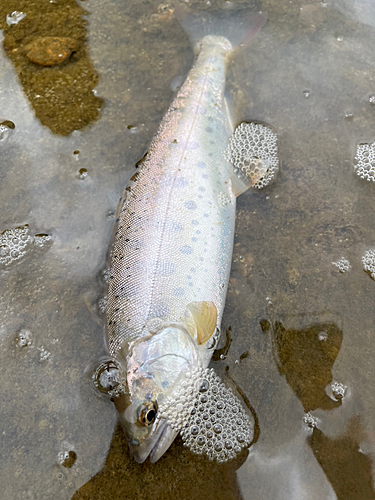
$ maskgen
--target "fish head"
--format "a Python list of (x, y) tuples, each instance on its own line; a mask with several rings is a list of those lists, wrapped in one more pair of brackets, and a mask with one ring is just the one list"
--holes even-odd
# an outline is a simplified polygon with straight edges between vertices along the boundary
[(160, 417), (158, 409), (168, 399), (173, 398), (173, 394), (182, 382), (191, 368), (200, 362), (199, 353), (194, 340), (182, 326), (176, 325), (167, 325), (154, 334), (139, 341), (129, 348), (122, 364), (126, 366), (126, 392), (115, 399), (115, 404), (120, 417), (120, 421), (128, 440), (130, 450), (137, 461), (141, 463), (150, 455), (151, 462), (156, 462), (171, 445), (177, 434), (168, 421)]

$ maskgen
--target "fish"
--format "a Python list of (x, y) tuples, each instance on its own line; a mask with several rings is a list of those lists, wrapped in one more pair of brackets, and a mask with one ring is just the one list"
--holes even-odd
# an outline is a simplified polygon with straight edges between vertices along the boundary
[(106, 317), (106, 341), (112, 364), (119, 376), (112, 377), (111, 394), (133, 456), (140, 464), (149, 457), (152, 464), (161, 458), (180, 431), (186, 445), (194, 452), (204, 454), (211, 460), (224, 462), (234, 457), (251, 442), (251, 423), (231, 389), (227, 389), (209, 366), (213, 352), (220, 339), (220, 328), (230, 275), (235, 223), (236, 197), (254, 184), (254, 178), (236, 168), (224, 157), (223, 152), (235, 130), (225, 95), (226, 69), (231, 56), (243, 44), (247, 45), (265, 23), (266, 14), (251, 14), (239, 8), (214, 12), (187, 13), (176, 10), (176, 15), (191, 40), (196, 56), (194, 64), (164, 117), (147, 153), (139, 163), (118, 205), (109, 259)]

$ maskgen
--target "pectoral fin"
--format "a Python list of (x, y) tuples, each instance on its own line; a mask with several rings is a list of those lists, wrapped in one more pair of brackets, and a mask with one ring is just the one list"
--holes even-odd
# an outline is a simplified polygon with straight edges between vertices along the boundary
[(214, 333), (217, 325), (217, 309), (214, 303), (210, 301), (204, 301), (200, 302), (191, 302), (187, 307), (191, 314), (195, 323), (197, 339), (197, 343), (201, 345), (205, 344)]
[(230, 137), (228, 146), (224, 153), (225, 158), (233, 165), (233, 173), (231, 177), (233, 194), (234, 193), (236, 197), (251, 187), (261, 189), (268, 185), (274, 178), (279, 167), (279, 161), (277, 145), (277, 136), (273, 129), (267, 125), (259, 123), (250, 123), (242, 122), (236, 129), (232, 136)]

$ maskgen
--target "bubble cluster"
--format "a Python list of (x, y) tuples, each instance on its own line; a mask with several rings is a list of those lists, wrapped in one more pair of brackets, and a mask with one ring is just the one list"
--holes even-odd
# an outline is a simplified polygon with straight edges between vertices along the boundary
[(229, 197), (223, 192), (220, 192), (219, 195), (219, 204), (224, 207), (224, 206), (228, 205), (231, 201)]
[(319, 332), (318, 336), (318, 340), (322, 342), (323, 342), (327, 341), (328, 337), (328, 333), (324, 331), (320, 331), (322, 332)]
[(27, 247), (31, 240), (31, 237), (29, 233), (29, 227), (26, 223), (26, 225), (14, 228), (15, 229), (7, 229), (3, 231), (0, 235), (0, 264), (7, 266), (8, 265), (22, 258), (26, 254)]
[(0, 142), (4, 142), (5, 141), (10, 137), (12, 133), (15, 128), (15, 124), (9, 120), (3, 120), (0, 124)]
[(77, 458), (77, 453), (73, 450), (73, 446), (66, 442), (63, 442), (60, 450), (58, 453), (58, 463), (63, 466), (67, 468), (71, 468), (74, 464)]
[(365, 252), (365, 253), (362, 257), (362, 262), (364, 271), (369, 273), (372, 279), (375, 279), (375, 251), (374, 249), (370, 249)]
[(334, 381), (331, 385), (331, 390), (333, 395), (337, 400), (341, 399), (345, 396), (347, 387), (341, 383)]
[(31, 344), (30, 335), (30, 331), (26, 329), (22, 329), (18, 334), (16, 339), (17, 341), (16, 345), (21, 348), (22, 347), (26, 347), (30, 345)]
[(167, 419), (172, 428), (179, 431), (185, 446), (189, 447), (193, 453), (206, 455), (211, 461), (215, 460), (219, 463), (223, 463), (236, 457), (242, 450), (250, 445), (253, 437), (253, 430), (249, 419), (231, 389), (227, 389), (212, 369), (195, 368), (186, 378), (172, 399), (169, 399), (159, 407), (159, 417)]
[(343, 273), (347, 272), (351, 270), (351, 266), (349, 261), (343, 257), (338, 261), (336, 262), (332, 262), (333, 265), (338, 268), (341, 273)]
[(41, 346), (41, 347), (37, 349), (40, 351), (39, 360), (41, 362), (45, 361), (50, 357), (51, 353), (47, 351), (44, 347), (45, 346)]
[(108, 268), (104, 270), (103, 269), (102, 275), (103, 281), (106, 283), (108, 283), (111, 273), (111, 269), (109, 268)]
[(92, 376), (93, 383), (97, 390), (112, 397), (117, 397), (124, 393), (125, 389), (121, 383), (120, 378), (119, 368), (114, 360), (106, 360), (101, 363), (96, 369)]
[(83, 180), (87, 178), (88, 176), (88, 172), (86, 168), (82, 168), (79, 170), (79, 174), (78, 176), (80, 180)]
[(354, 168), (356, 172), (359, 177), (368, 181), (375, 181), (375, 142), (369, 144), (358, 144), (355, 157), (356, 164)]
[(108, 302), (108, 298), (106, 294), (105, 296), (100, 299), (98, 303), (98, 305), (99, 309), (102, 314), (105, 314), (107, 307)]
[(12, 13), (7, 15), (6, 17), (6, 21), (8, 25), (9, 26), (18, 24), (18, 23), (26, 17), (26, 13), (25, 13), (18, 11), (13, 11)]
[(52, 241), (52, 236), (47, 234), (36, 234), (34, 237), (34, 243), (37, 247), (42, 248), (43, 248)]
[(309, 428), (315, 428), (317, 425), (317, 420), (310, 412), (306, 412), (303, 421)]
[(253, 187), (261, 189), (268, 185), (274, 178), (279, 167), (279, 162), (277, 146), (277, 136), (273, 130), (269, 127), (261, 124), (243, 122), (237, 128), (231, 137), (227, 148), (224, 153), (225, 158), (233, 164), (235, 174), (240, 176), (244, 175), (252, 181)]

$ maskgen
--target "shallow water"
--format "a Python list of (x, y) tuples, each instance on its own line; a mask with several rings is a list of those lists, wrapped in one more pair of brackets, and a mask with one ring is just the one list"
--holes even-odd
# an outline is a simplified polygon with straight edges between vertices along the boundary
[[(268, 11), (268, 22), (249, 49), (231, 63), (228, 79), (239, 121), (252, 120), (270, 123), (278, 134), (282, 168), (274, 184), (262, 192), (247, 192), (238, 199), (236, 236), (230, 285), (222, 327), (233, 341), (223, 359), (216, 355), (212, 365), (223, 378), (229, 377), (238, 385), (256, 413), (259, 434), (247, 457), (221, 467), (191, 455), (178, 438), (158, 464), (136, 464), (129, 455), (112, 403), (94, 393), (88, 373), (105, 352), (102, 319), (96, 306), (104, 288), (100, 273), (104, 269), (116, 202), (135, 165), (142, 156), (173, 96), (172, 88), (187, 73), (194, 59), (188, 41), (167, 7), (153, 1), (90, 0), (82, 4), (88, 13), (88, 66), (101, 78), (90, 99), (102, 111), (90, 114), (91, 125), (64, 137), (63, 133), (80, 117), (65, 98), (65, 109), (55, 115), (47, 108), (37, 108), (24, 79), (21, 84), (16, 74), (26, 69), (1, 52), (0, 118), (16, 125), (0, 143), (1, 231), (28, 224), (30, 235), (49, 234), (53, 239), (42, 249), (29, 240), (24, 257), (1, 271), (0, 308), (1, 424), (0, 487), (5, 499), (20, 499), (209, 498), (269, 500), (312, 499), (375, 499), (373, 482), (375, 443), (373, 379), (375, 375), (374, 315), (375, 282), (363, 271), (361, 256), (375, 244), (374, 219), (374, 185), (355, 176), (353, 162), (357, 143), (374, 141), (375, 108), (367, 99), (375, 93), (374, 12), (369, 2), (336, 2), (273, 0), (254, 2), (254, 8)], [(29, 11), (32, 28), (38, 2), (3, 1), (0, 12)], [(68, 88), (71, 60), (58, 76), (46, 76), (50, 90)], [(336, 398), (329, 386), (335, 381), (347, 387), (343, 399)], [(333, 264), (343, 257), (350, 261), (351, 271), (342, 274)], [(21, 329), (30, 332), (25, 346), (17, 345)], [(78, 87), (93, 92), (95, 77), (86, 75), (91, 84)], [(313, 428), (304, 423), (305, 412), (311, 412)], [(64, 452), (71, 454), (63, 466), (58, 460)], [(50, 12), (40, 11), (48, 28)], [(207, 8), (207, 1), (194, 3), (194, 7)]]

